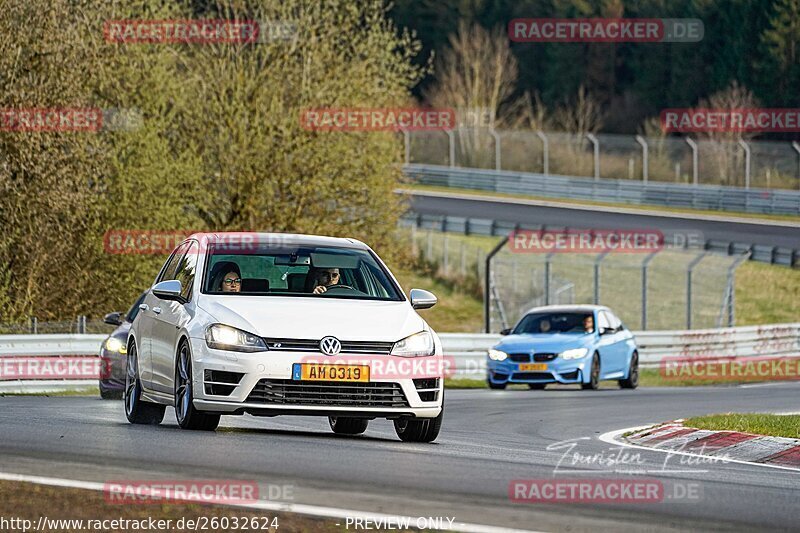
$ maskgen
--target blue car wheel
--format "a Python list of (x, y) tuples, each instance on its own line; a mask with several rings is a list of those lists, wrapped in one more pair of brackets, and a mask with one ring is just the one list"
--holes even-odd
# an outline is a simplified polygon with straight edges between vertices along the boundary
[(619, 381), (620, 388), (629, 389), (633, 389), (637, 388), (639, 379), (639, 372), (638, 353), (634, 351), (631, 357), (628, 374), (628, 377)]
[(596, 352), (593, 356), (591, 365), (590, 370), (590, 374), (589, 381), (581, 384), (583, 390), (596, 390), (599, 388), (600, 374), (600, 358)]

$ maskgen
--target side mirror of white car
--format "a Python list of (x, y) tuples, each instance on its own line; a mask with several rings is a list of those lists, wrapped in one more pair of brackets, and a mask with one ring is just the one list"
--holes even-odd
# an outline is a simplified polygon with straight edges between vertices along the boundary
[(411, 304), (414, 309), (425, 309), (433, 307), (437, 303), (438, 299), (435, 295), (428, 291), (420, 289), (411, 289), (410, 296)]
[(183, 303), (186, 301), (181, 294), (182, 288), (182, 283), (178, 280), (168, 280), (157, 283), (152, 289), (153, 294), (161, 300), (176, 301)]

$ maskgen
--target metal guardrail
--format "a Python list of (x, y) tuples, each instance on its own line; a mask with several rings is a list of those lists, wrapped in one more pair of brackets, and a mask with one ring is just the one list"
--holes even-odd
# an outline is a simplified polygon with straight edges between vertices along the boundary
[[(0, 365), (3, 357), (27, 358), (32, 357), (52, 357), (56, 358), (91, 357), (99, 357), (100, 345), (108, 335), (86, 334), (29, 334), (27, 335), (0, 335)], [(97, 386), (97, 379), (38, 379), (34, 380), (6, 379), (0, 373), (0, 393), (32, 393), (80, 390)]]
[[(467, 235), (506, 236), (516, 229), (533, 230), (550, 230), (554, 231), (563, 230), (563, 227), (523, 224), (493, 219), (423, 214), (408, 212), (401, 217), (400, 225), (453, 233), (459, 233)], [(735, 256), (749, 255), (750, 260), (784, 266), (800, 268), (800, 250), (789, 248), (710, 239), (702, 240), (704, 250)], [(669, 240), (674, 240), (669, 232), (664, 232), (664, 236)], [(691, 243), (685, 240), (687, 247)]]
[[(800, 323), (682, 331), (658, 331), (634, 332), (639, 348), (641, 367), (657, 367), (664, 359), (675, 358), (695, 359), (768, 356), (791, 357), (800, 357)], [(42, 357), (87, 355), (98, 356), (100, 344), (105, 337), (101, 335), (10, 335), (0, 337), (0, 358), (13, 356)], [(445, 355), (454, 357), (456, 368), (456, 377), (485, 378), (485, 355), (487, 350), (498, 342), (502, 337), (496, 334), (440, 333)], [(0, 392), (45, 392), (83, 389), (96, 384), (95, 380), (3, 380), (0, 375)]]
[(411, 164), (404, 167), (405, 174), (419, 184), (489, 191), (512, 194), (525, 194), (537, 196), (621, 203), (765, 214), (800, 215), (800, 192), (791, 190), (746, 188), (733, 186), (691, 185), (676, 183), (636, 181), (632, 180), (560, 176), (533, 173)]
[[(639, 350), (641, 368), (658, 367), (662, 361), (672, 358), (690, 359), (770, 356), (791, 357), (800, 357), (800, 323), (697, 330), (655, 331), (634, 332)], [(499, 342), (502, 337), (496, 334), (455, 334), (441, 333), (440, 337), (445, 353), (455, 357), (457, 376), (485, 378), (485, 355), (487, 350)]]

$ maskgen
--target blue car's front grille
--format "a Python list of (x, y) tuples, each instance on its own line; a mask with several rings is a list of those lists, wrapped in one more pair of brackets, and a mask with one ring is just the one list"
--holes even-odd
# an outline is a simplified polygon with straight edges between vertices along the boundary
[(546, 362), (554, 360), (558, 357), (558, 353), (535, 353), (533, 358), (535, 362)]
[(513, 362), (520, 363), (525, 363), (530, 361), (530, 355), (527, 353), (513, 353), (508, 355), (508, 359)]
[(520, 372), (512, 374), (512, 380), (555, 380), (552, 374), (548, 372)]

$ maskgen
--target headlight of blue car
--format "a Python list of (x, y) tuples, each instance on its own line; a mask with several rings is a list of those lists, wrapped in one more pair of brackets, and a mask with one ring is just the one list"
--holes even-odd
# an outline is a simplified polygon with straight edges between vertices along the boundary
[(505, 352), (499, 350), (493, 349), (489, 349), (488, 354), (489, 358), (496, 361), (501, 361), (505, 360), (508, 356)]
[(588, 348), (577, 348), (573, 349), (567, 350), (561, 353), (560, 357), (565, 360), (579, 359), (585, 357), (588, 352)]

